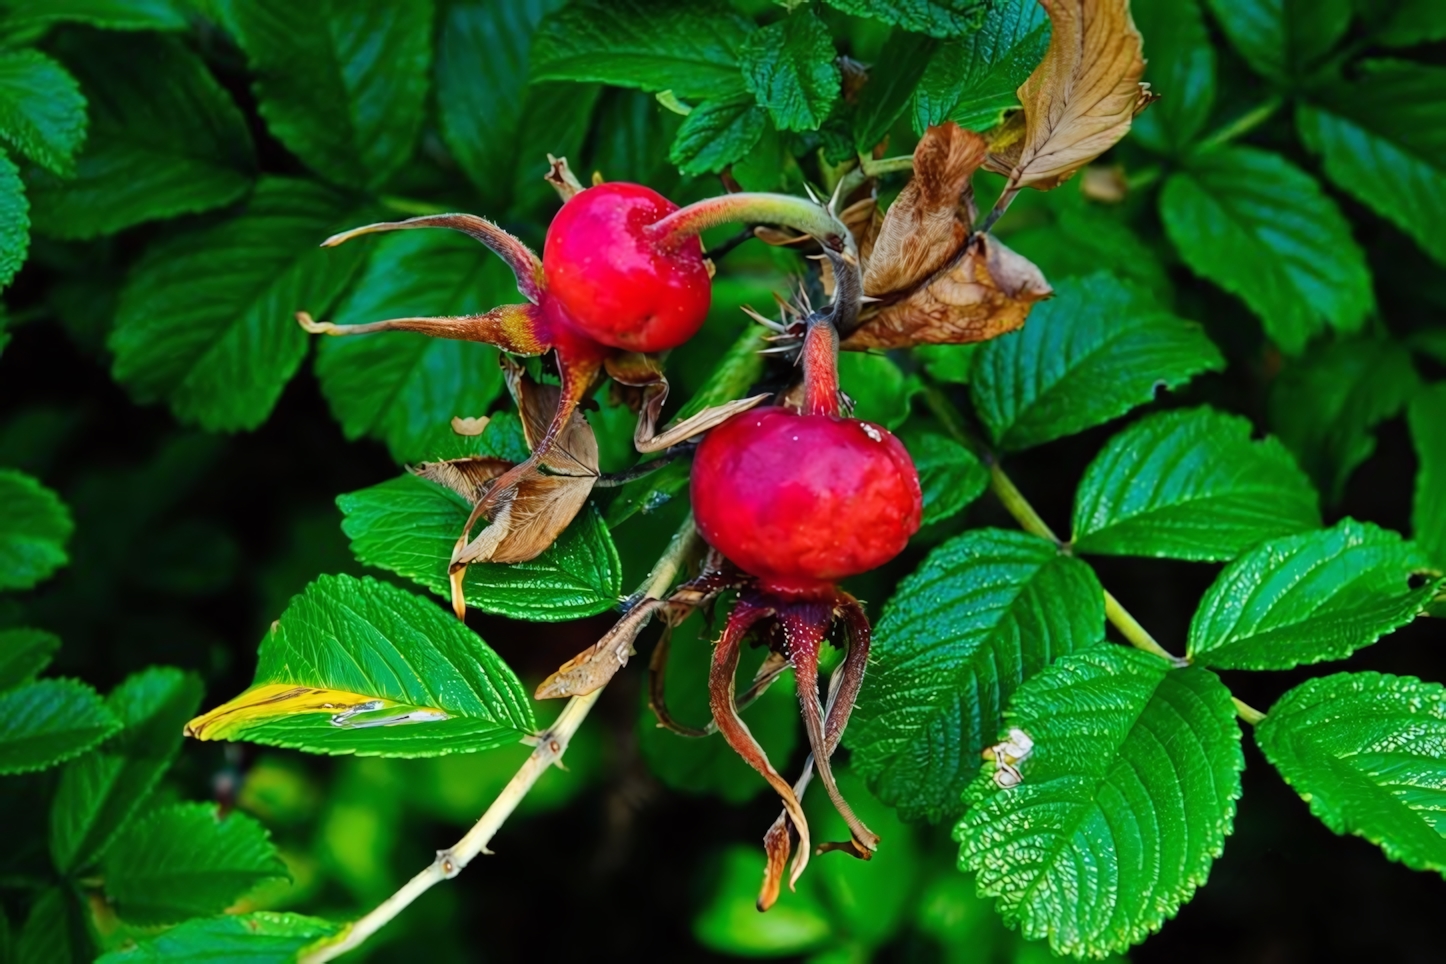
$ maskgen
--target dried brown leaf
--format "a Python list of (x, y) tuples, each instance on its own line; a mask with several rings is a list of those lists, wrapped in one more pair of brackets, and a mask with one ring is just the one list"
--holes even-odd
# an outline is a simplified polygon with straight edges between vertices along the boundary
[(880, 308), (842, 342), (841, 347), (851, 350), (903, 348), (921, 344), (963, 344), (985, 340), (1020, 327), (1033, 304), (1051, 295), (1053, 291), (1038, 268), (988, 234), (973, 234), (958, 260), (902, 300)]
[(1017, 92), (1023, 108), (1024, 135), (1018, 142), (1004, 137), (991, 150), (986, 167), (1009, 177), (1006, 198), (1023, 185), (1045, 189), (1055, 186), (1120, 140), (1128, 131), (1133, 117), (1152, 100), (1146, 84), (1139, 83), (1145, 67), (1141, 37), (1131, 18), (1128, 0), (1040, 0), (1048, 13), (1053, 30), (1045, 58)]
[(669, 386), (656, 357), (635, 353), (616, 353), (605, 362), (609, 374), (616, 384), (631, 390), (629, 404), (639, 413), (634, 438), (635, 449), (641, 453), (658, 452), (685, 441), (720, 424), (733, 415), (758, 405), (770, 396), (765, 394), (732, 401), (708, 408), (659, 432), (658, 424), (663, 406), (668, 396)]
[(661, 600), (646, 598), (636, 604), (596, 644), (564, 663), (559, 669), (540, 684), (534, 694), (536, 699), (550, 699), (586, 695), (604, 686), (627, 662), (633, 652), (633, 644), (656, 610), (665, 605)]
[(864, 275), (864, 295), (878, 297), (915, 287), (954, 259), (968, 238), (974, 215), (970, 179), (983, 161), (988, 148), (984, 138), (951, 122), (928, 129), (914, 152), (914, 175), (885, 214), (867, 257)]

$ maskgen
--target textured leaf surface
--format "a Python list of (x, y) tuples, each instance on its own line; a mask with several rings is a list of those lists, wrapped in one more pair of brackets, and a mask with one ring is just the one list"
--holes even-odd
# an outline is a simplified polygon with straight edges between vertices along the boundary
[(1296, 117), (1303, 142), (1321, 156), (1326, 174), (1339, 186), (1413, 237), (1422, 248), (1440, 262), (1446, 263), (1446, 240), (1437, 228), (1446, 217), (1446, 90), (1446, 68), (1392, 60), (1370, 60), (1354, 66), (1352, 83), (1342, 82), (1314, 93), (1312, 102), (1301, 107)]
[(128, 827), (116, 840), (102, 863), (106, 892), (122, 919), (135, 924), (169, 924), (193, 917), (219, 913), (265, 879), (287, 876), (287, 871), (260, 822), (236, 810), (221, 818), (214, 803), (177, 803), (155, 811)]
[(190, 920), (160, 934), (140, 941), (132, 946), (110, 952), (97, 960), (97, 964), (291, 964), (303, 949), (338, 934), (342, 925), (293, 913), (255, 912), (245, 914)]
[(422, 124), (431, 64), (432, 0), (395, 0), (385, 3), (357, 3), (335, 0), (296, 3), (291, 0), (226, 0), (229, 23), (251, 66), (259, 111), (273, 134), (318, 174), (348, 187), (378, 186), (410, 157)]
[(1412, 516), (1412, 536), (1438, 567), (1446, 568), (1446, 384), (1439, 383), (1417, 393), (1408, 411), (1408, 422), (1418, 461)]
[(0, 590), (29, 588), (52, 574), (69, 561), (64, 547), (74, 529), (69, 510), (56, 494), (28, 475), (12, 470), (0, 469)]
[[(622, 573), (616, 547), (596, 511), (585, 509), (550, 548), (532, 561), (515, 564), (481, 564), (469, 566), (463, 588), (468, 606), (515, 618), (547, 622), (573, 619), (605, 611), (617, 605), (622, 593)], [(412, 476), (403, 476), (360, 491), (340, 496), (337, 501), (345, 517), (343, 528), (359, 561), (403, 575), (444, 597), (449, 596), (448, 569), (452, 551), (470, 508), (449, 490)]]
[(68, 885), (52, 885), (44, 889), (32, 905), (13, 951), (12, 960), (17, 964), (90, 964), (96, 952), (95, 942), (91, 936), (90, 911), (83, 905), (75, 888)]
[[(29, 249), (30, 233), (29, 205), (18, 169), (8, 157), (0, 152), (0, 287), (7, 285), (24, 264)], [(10, 337), (0, 330), (0, 349)]]
[(155, 667), (130, 676), (107, 697), (106, 706), (122, 724), (122, 730), (99, 747), (69, 764), (61, 774), (60, 784), (50, 810), (50, 851), (55, 865), (62, 874), (89, 868), (141, 807), (172, 762), (181, 744), (183, 724), (197, 711), (203, 691), (199, 678), (170, 667)]
[(543, 21), (532, 48), (532, 79), (590, 81), (654, 91), (670, 89), (680, 97), (717, 98), (744, 91), (744, 79), (738, 67), (741, 47), (753, 26), (720, 0), (702, 0), (679, 7), (663, 0), (596, 0), (573, 4)]
[(1316, 493), (1284, 447), (1274, 437), (1253, 441), (1248, 419), (1203, 408), (1152, 414), (1114, 437), (1087, 469), (1077, 491), (1073, 522), (1075, 548), (1084, 552), (1225, 561), (1260, 541), (1314, 528), (1321, 524)]
[(11, 689), (30, 680), (48, 665), (60, 646), (60, 639), (53, 634), (37, 629), (20, 628), (0, 630), (0, 692)]
[(1329, 326), (1346, 332), (1359, 329), (1373, 303), (1369, 270), (1343, 215), (1314, 179), (1276, 154), (1249, 147), (1232, 146), (1193, 155), (1186, 168), (1168, 178), (1161, 197), (1161, 214), (1167, 233), (1183, 259), (1194, 272), (1238, 296), (1260, 317), (1267, 333), (1287, 354), (1300, 354), (1309, 339)]
[(1150, 291), (1163, 306), (1173, 301), (1173, 289), (1156, 249), (1147, 244), (1113, 211), (1102, 205), (1088, 202), (1072, 186), (1065, 186), (1049, 195), (1050, 203), (1069, 199), (1054, 209), (1055, 219), (1011, 231), (1007, 238), (1010, 248), (1035, 264), (1053, 284), (1070, 277), (1085, 277), (1105, 269), (1120, 280), (1133, 283)]
[(1179, 318), (1159, 307), (1147, 292), (1101, 272), (1086, 278), (1062, 281), (1056, 288), (1056, 297), (1035, 306), (1025, 327), (986, 343), (977, 353), (970, 388), (977, 410), (995, 442), (1005, 449), (1023, 449), (1100, 424), (1154, 399), (1157, 386), (1176, 387), (1203, 371), (1223, 369), (1224, 359), (1198, 325)]
[(754, 31), (745, 41), (740, 51), (742, 72), (748, 87), (755, 95), (759, 104), (767, 109), (779, 130), (807, 131), (818, 128), (839, 97), (841, 82), (832, 37), (827, 27), (808, 6), (801, 6), (783, 20)]
[[(397, 462), (414, 462), (437, 457), (430, 440), (447, 429), (451, 418), (481, 416), (504, 387), (496, 349), (480, 343), (441, 339), (408, 332), (387, 332), (320, 339), (316, 370), (330, 407), (349, 439), (369, 434), (384, 440)], [(382, 238), (350, 296), (338, 307), (333, 320), (344, 325), (401, 317), (479, 313), (518, 299), (515, 279), (506, 264), (472, 239), (454, 232), (407, 231)]]
[(728, 99), (704, 101), (693, 109), (679, 129), (670, 151), (670, 159), (683, 173), (696, 174), (716, 172), (742, 158), (758, 143), (768, 122), (766, 112), (751, 94), (742, 94)]
[(1388, 857), (1415, 869), (1446, 873), (1446, 696), (1446, 687), (1412, 678), (1369, 673), (1345, 673), (1308, 681), (1285, 694), (1254, 732), (1263, 753), (1308, 803), (1312, 812), (1335, 833), (1358, 835), (1380, 846)]
[(112, 374), (142, 403), (166, 399), (179, 419), (215, 431), (254, 428), (266, 419), (306, 352), (308, 336), (298, 327), (294, 315), (299, 308), (323, 315), (368, 254), (365, 243), (320, 250), (319, 242), (357, 219), (351, 200), (312, 183), (279, 178), (262, 180), (243, 214), (231, 220), (162, 241), (149, 250), (122, 290), (110, 346), (116, 355)]
[(996, 0), (987, 10), (980, 29), (941, 46), (930, 60), (914, 94), (912, 114), (916, 133), (950, 119), (967, 129), (982, 131), (999, 122), (1002, 112), (1018, 104), (1016, 90), (1028, 78), (1043, 57), (1049, 43), (1050, 25), (1043, 7), (1035, 0)]
[(298, 959), (299, 953), (311, 945), (337, 935), (342, 927), (336, 923), (292, 913), (254, 912), (192, 920), (128, 947), (110, 952), (97, 960), (97, 964), (290, 964)]
[(1137, 140), (1153, 150), (1171, 153), (1180, 151), (1195, 140), (1209, 118), (1215, 95), (1215, 52), (1210, 42), (1198, 0), (1135, 0), (1131, 4), (1131, 13), (1139, 30), (1146, 39), (1149, 62), (1145, 77), (1160, 99), (1133, 121), (1132, 129)]
[(66, 175), (73, 172), (74, 155), (86, 135), (86, 100), (74, 78), (57, 62), (33, 49), (22, 49), (0, 53), (0, 136), (21, 153), (57, 174)]
[(561, 7), (559, 0), (453, 0), (440, 5), (435, 70), (436, 93), (441, 131), (452, 154), (486, 201), (481, 209), (497, 212), (509, 198), (521, 162), (532, 161), (544, 166), (545, 155), (529, 158), (521, 155), (532, 143), (519, 143), (526, 113), (529, 54), (533, 34), (544, 15)]
[(1211, 10), (1230, 41), (1256, 70), (1270, 77), (1285, 79), (1300, 76), (1315, 61), (1330, 50), (1346, 31), (1352, 14), (1352, 0), (1320, 0), (1305, 5), (1287, 0), (1210, 0)]
[(956, 826), (961, 869), (974, 871), (980, 894), (997, 897), (1000, 912), (1030, 939), (1047, 938), (1056, 953), (1096, 956), (1126, 949), (1160, 927), (1203, 883), (1231, 828), (1244, 762), (1229, 692), (1212, 672), (1199, 668), (1176, 670), (1157, 657), (1120, 646), (1103, 646), (1066, 656), (1025, 684), (1011, 704), (1007, 724), (1021, 729), (1033, 740), (1033, 752), (1020, 766), (1023, 784), (999, 791), (986, 771), (973, 789), (984, 798)]
[(962, 445), (941, 435), (926, 433), (908, 440), (907, 446), (919, 474), (923, 497), (923, 521), (925, 525), (952, 517), (981, 495), (989, 485), (989, 471), (974, 454)]
[(27, 28), (61, 22), (74, 22), (111, 30), (183, 30), (189, 27), (185, 16), (187, 0), (8, 0), (6, 7), (8, 21), (15, 26)]
[(856, 16), (873, 18), (912, 31), (943, 38), (955, 37), (978, 29), (990, 5), (988, 0), (826, 0), (830, 6)]
[(91, 687), (72, 679), (43, 679), (0, 693), (0, 775), (20, 773), (47, 768), (72, 758), (94, 746), (118, 729), (120, 724)]
[(1023, 533), (983, 528), (968, 532), (934, 549), (918, 571), (901, 582), (874, 631), (869, 670), (845, 741), (853, 751), (851, 766), (868, 781), (874, 792), (908, 819), (940, 820), (960, 813), (962, 791), (977, 772), (980, 752), (995, 737), (1003, 711), (1019, 685), (1061, 656), (1102, 641), (1104, 634), (1103, 593), (1089, 566), (1057, 552), (1052, 543)]
[[(89, 102), (90, 130), (70, 180), (39, 172), (30, 177), (34, 221), (37, 231), (63, 238), (90, 238), (151, 220), (211, 209), (237, 200), (252, 186), (256, 172), (251, 137), (242, 113), (197, 55), (178, 39), (152, 35), (131, 36), (121, 45), (103, 35), (70, 36), (58, 49), (75, 72)], [(147, 64), (146, 70), (136, 70), (138, 61)]]
[(1326, 344), (1283, 371), (1272, 389), (1269, 407), (1271, 425), (1325, 497), (1327, 504), (1338, 501), (1352, 472), (1375, 450), (1374, 426), (1400, 413), (1420, 383), (1408, 351), (1395, 340), (1363, 339)]
[(1412, 588), (1413, 577), (1420, 577), (1430, 565), (1422, 552), (1393, 532), (1347, 518), (1332, 529), (1268, 541), (1236, 560), (1222, 572), (1203, 599), (1191, 623), (1188, 652), (1196, 663), (1220, 668), (1279, 669), (1345, 657), (1417, 617), (1440, 586), (1441, 579), (1418, 579), (1425, 584)]
[(885, 137), (909, 104), (922, 76), (941, 45), (937, 40), (923, 35), (897, 30), (891, 32), (869, 73), (869, 80), (858, 95), (853, 117), (854, 147), (859, 152), (868, 152)]
[(461, 622), (425, 598), (368, 577), (322, 576), (294, 599), (261, 643), (255, 680), (246, 692), (188, 724), (188, 733), (202, 739), (239, 739), (324, 753), (413, 757), (473, 751), (514, 743), (536, 728), (531, 707), (518, 679), (497, 654)]

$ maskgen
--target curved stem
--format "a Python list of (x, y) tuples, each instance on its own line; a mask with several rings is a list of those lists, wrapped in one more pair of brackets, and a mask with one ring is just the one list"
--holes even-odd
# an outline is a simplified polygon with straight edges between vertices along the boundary
[(1241, 700), (1232, 696), (1232, 700), (1238, 717), (1253, 726), (1257, 725), (1266, 719), (1266, 714), (1252, 707)]
[(867, 176), (874, 177), (889, 173), (897, 173), (914, 170), (914, 159), (912, 155), (904, 155), (887, 158), (873, 159), (860, 155), (859, 160), (859, 167)]
[(844, 226), (823, 206), (801, 197), (772, 193), (740, 192), (702, 200), (676, 211), (648, 227), (648, 232), (660, 246), (671, 247), (709, 228), (724, 224), (738, 222), (782, 225), (811, 235), (827, 247), (837, 250), (853, 248), (852, 237)]
[[(548, 767), (560, 762), (572, 738), (601, 695), (602, 687), (588, 694), (571, 698), (553, 724), (538, 737), (535, 749), (476, 824), (453, 846), (437, 853), (436, 859), (377, 907), (346, 929), (339, 940), (320, 946), (301, 959), (303, 964), (318, 964), (332, 960), (361, 945), (436, 883), (457, 876), (479, 853), (486, 853), (487, 845)], [(696, 543), (696, 532), (690, 515), (676, 532), (666, 551), (658, 560), (639, 592), (646, 598), (662, 598), (675, 579)]]
[(1275, 96), (1203, 138), (1194, 149), (1196, 153), (1229, 143), (1249, 133), (1276, 113), (1284, 105), (1284, 98)]

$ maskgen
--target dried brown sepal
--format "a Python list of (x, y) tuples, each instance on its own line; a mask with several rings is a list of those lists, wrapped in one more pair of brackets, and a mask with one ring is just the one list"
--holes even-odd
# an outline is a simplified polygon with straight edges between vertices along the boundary
[(628, 403), (638, 414), (634, 440), (636, 450), (642, 454), (659, 452), (692, 438), (720, 424), (736, 414), (760, 404), (770, 396), (762, 394), (710, 407), (659, 432), (658, 425), (669, 391), (669, 384), (655, 356), (633, 353), (620, 353), (607, 358), (605, 368), (616, 384), (632, 390), (628, 395)]
[(558, 158), (548, 153), (549, 170), (544, 178), (557, 192), (561, 200), (565, 203), (578, 193), (585, 189), (574, 173), (570, 169), (566, 157)]
[(1085, 168), (1081, 176), (1080, 191), (1089, 200), (1105, 204), (1120, 204), (1128, 197), (1129, 185), (1124, 169), (1121, 165), (1090, 165)]
[[(992, 147), (985, 167), (1010, 178), (996, 210), (1001, 210), (1021, 186), (1050, 189), (1120, 140), (1128, 131), (1134, 116), (1154, 99), (1140, 79), (1145, 68), (1141, 37), (1132, 20), (1128, 0), (1040, 0), (1050, 17), (1052, 32), (1046, 56), (1017, 92), (1023, 108), (1024, 132), (1017, 140), (1009, 130)], [(1018, 123), (1012, 116), (1004, 126), (1010, 128)]]

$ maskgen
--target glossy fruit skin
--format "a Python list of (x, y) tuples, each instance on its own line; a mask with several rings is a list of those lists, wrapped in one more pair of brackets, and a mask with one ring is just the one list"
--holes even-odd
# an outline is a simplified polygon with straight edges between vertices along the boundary
[(776, 406), (745, 411), (710, 432), (697, 449), (691, 476), (691, 496), (696, 523), (705, 539), (738, 567), (758, 578), (764, 591), (787, 598), (829, 598), (837, 580), (874, 569), (898, 555), (921, 524), (922, 496), (917, 472), (903, 444), (887, 430), (872, 423), (829, 415), (804, 415)]
[(584, 334), (605, 345), (630, 351), (653, 352), (679, 346), (703, 325), (711, 300), (711, 285), (699, 239), (690, 236), (670, 251), (661, 250), (643, 230), (679, 208), (648, 187), (624, 182), (611, 182), (582, 190), (563, 205), (549, 227), (544, 245), (543, 262), (548, 296), (559, 301), (567, 316)]

